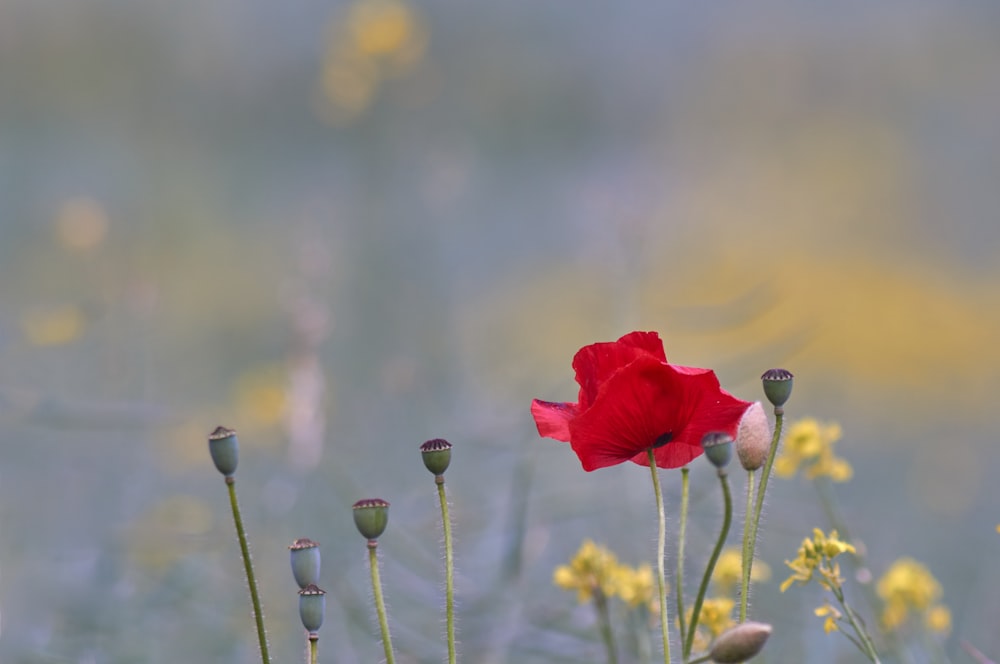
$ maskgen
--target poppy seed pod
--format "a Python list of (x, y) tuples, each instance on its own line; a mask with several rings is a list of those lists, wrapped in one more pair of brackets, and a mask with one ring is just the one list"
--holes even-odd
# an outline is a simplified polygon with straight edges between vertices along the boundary
[(311, 584), (299, 591), (299, 606), (300, 618), (305, 629), (311, 634), (316, 633), (322, 625), (325, 615), (325, 591), (312, 584)]
[(760, 401), (753, 403), (745, 412), (739, 424), (735, 445), (740, 462), (745, 470), (754, 471), (759, 468), (765, 463), (770, 447), (772, 433), (768, 418)]
[(747, 661), (758, 654), (764, 646), (772, 631), (772, 625), (763, 623), (748, 621), (730, 629), (722, 633), (716, 640), (709, 653), (711, 660), (719, 664), (736, 664)]
[(321, 564), (319, 544), (307, 538), (296, 539), (289, 547), (290, 551), (290, 559), (293, 576), (301, 590), (308, 586), (317, 584), (319, 580)]
[(353, 506), (353, 515), (356, 526), (361, 534), (369, 540), (376, 540), (385, 530), (388, 520), (388, 509), (390, 505), (387, 501), (378, 498), (359, 500)]
[(793, 383), (793, 374), (787, 370), (778, 368), (766, 371), (761, 377), (765, 394), (771, 404), (780, 409), (787, 401), (792, 391)]
[(452, 444), (446, 440), (438, 438), (439, 439), (428, 440), (420, 446), (420, 450), (425, 467), (436, 476), (442, 475), (450, 464)]
[(219, 425), (208, 437), (210, 455), (217, 469), (227, 477), (232, 477), (237, 467), (238, 461), (238, 441), (235, 431)]
[(725, 433), (717, 432), (713, 432), (705, 435), (702, 439), (702, 445), (705, 455), (716, 468), (721, 469), (728, 465), (732, 457), (733, 440), (731, 436)]

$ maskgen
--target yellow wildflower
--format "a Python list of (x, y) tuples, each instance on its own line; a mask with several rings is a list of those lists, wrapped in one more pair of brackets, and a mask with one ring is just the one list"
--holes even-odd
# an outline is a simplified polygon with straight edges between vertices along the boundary
[[(728, 629), (736, 624), (732, 617), (732, 612), (735, 605), (735, 600), (725, 597), (706, 598), (703, 602), (699, 618), (698, 628), (694, 641), (694, 646), (698, 651), (707, 649), (716, 638)], [(690, 625), (693, 614), (693, 607), (687, 610), (687, 624)]]
[(842, 616), (841, 612), (827, 601), (823, 606), (819, 607), (814, 610), (814, 614), (819, 617), (825, 617), (824, 624), (824, 631), (828, 634), (833, 631), (838, 631), (839, 629), (837, 622)]
[(878, 595), (885, 603), (881, 619), (886, 629), (892, 630), (897, 629), (913, 614), (922, 615), (927, 628), (938, 633), (946, 633), (950, 631), (951, 623), (950, 611), (943, 605), (937, 603), (943, 593), (940, 584), (925, 566), (912, 558), (904, 557), (895, 561), (877, 583), (876, 588)]
[(783, 477), (792, 477), (801, 467), (809, 480), (825, 475), (835, 482), (847, 482), (853, 475), (853, 469), (847, 461), (834, 455), (832, 445), (842, 437), (841, 427), (837, 424), (821, 424), (813, 418), (806, 418), (793, 423), (790, 427), (781, 452), (775, 459), (773, 468), (776, 475)]
[(845, 552), (856, 553), (855, 548), (850, 544), (839, 540), (836, 529), (825, 535), (820, 529), (813, 529), (813, 539), (805, 538), (798, 550), (796, 560), (784, 562), (794, 573), (781, 584), (780, 591), (784, 592), (792, 583), (797, 582), (804, 585), (818, 574), (817, 582), (825, 589), (830, 590), (840, 587), (843, 581), (840, 572), (839, 564), (833, 561), (835, 557)]
[[(734, 547), (730, 547), (723, 550), (717, 562), (712, 578), (717, 591), (723, 596), (732, 596), (742, 580), (742, 551)], [(762, 561), (756, 560), (751, 570), (751, 581), (767, 581), (771, 575), (771, 571), (768, 565)]]
[(614, 576), (614, 588), (617, 595), (630, 607), (636, 607), (644, 605), (654, 611), (658, 610), (658, 600), (654, 594), (654, 577), (651, 565), (644, 563), (635, 568), (625, 565), (619, 565)]
[(580, 548), (568, 565), (559, 566), (554, 572), (553, 583), (564, 590), (576, 590), (579, 603), (587, 603), (597, 592), (606, 597), (613, 596), (616, 586), (616, 578), (619, 568), (616, 556), (609, 550), (588, 539), (582, 543)]

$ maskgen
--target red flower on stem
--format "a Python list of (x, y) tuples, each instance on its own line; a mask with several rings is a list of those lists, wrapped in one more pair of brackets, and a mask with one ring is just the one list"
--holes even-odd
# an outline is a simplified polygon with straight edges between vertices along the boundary
[(637, 332), (627, 334), (615, 342), (596, 343), (580, 349), (572, 362), (580, 389), (577, 404), (533, 400), (531, 409), (539, 435), (570, 443), (586, 471), (630, 461), (648, 467), (647, 449), (653, 448), (656, 465), (663, 468), (681, 467), (702, 454), (701, 440), (709, 432), (723, 432), (735, 437), (740, 420), (751, 403), (734, 397), (722, 389), (714, 371), (669, 364), (657, 332)]

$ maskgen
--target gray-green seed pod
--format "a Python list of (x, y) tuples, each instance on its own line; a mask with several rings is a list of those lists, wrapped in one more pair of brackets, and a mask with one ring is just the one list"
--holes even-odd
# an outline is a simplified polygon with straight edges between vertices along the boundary
[(301, 538), (296, 540), (289, 546), (291, 567), (294, 578), (300, 589), (317, 584), (319, 580), (321, 565), (321, 559), (319, 545), (315, 542), (306, 538)]
[(442, 475), (450, 464), (452, 444), (441, 438), (437, 439), (429, 440), (421, 445), (420, 449), (425, 467), (436, 476)]
[(361, 534), (368, 540), (375, 540), (383, 533), (387, 525), (389, 502), (377, 498), (360, 500), (353, 505), (353, 515), (356, 526)]
[(208, 437), (209, 449), (213, 462), (218, 470), (227, 477), (232, 477), (237, 467), (238, 461), (238, 441), (235, 431), (219, 425)]
[(787, 401), (791, 394), (793, 385), (793, 374), (785, 369), (771, 369), (764, 373), (761, 377), (765, 394), (771, 404), (777, 408), (782, 407)]
[(320, 628), (324, 620), (325, 614), (325, 591), (319, 588), (315, 585), (311, 584), (299, 591), (299, 611), (301, 620), (304, 627), (310, 634), (316, 633)]
[(725, 468), (731, 460), (733, 451), (733, 439), (729, 434), (718, 432), (713, 432), (705, 435), (702, 440), (702, 445), (705, 455), (714, 466), (719, 469)]

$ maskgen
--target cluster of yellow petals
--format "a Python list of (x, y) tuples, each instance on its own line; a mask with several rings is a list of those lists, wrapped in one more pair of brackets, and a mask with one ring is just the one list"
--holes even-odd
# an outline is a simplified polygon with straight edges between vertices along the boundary
[(824, 617), (824, 631), (828, 634), (834, 631), (838, 631), (839, 627), (837, 622), (844, 616), (839, 610), (828, 602), (814, 610), (814, 614), (818, 617)]
[(888, 630), (895, 630), (902, 626), (912, 614), (922, 617), (925, 627), (934, 633), (947, 634), (951, 628), (951, 614), (947, 607), (939, 603), (942, 593), (942, 587), (926, 566), (911, 558), (905, 557), (896, 560), (878, 581), (876, 588), (878, 594), (885, 604), (881, 618), (883, 626)]
[(562, 565), (556, 568), (552, 579), (556, 586), (565, 590), (576, 591), (578, 601), (583, 604), (590, 601), (598, 594), (605, 598), (618, 597), (631, 607), (646, 606), (652, 611), (657, 611), (654, 589), (654, 578), (652, 567), (645, 562), (636, 567), (621, 564), (613, 552), (587, 539), (583, 543), (568, 565)]
[(789, 428), (781, 453), (774, 459), (773, 471), (780, 477), (793, 477), (800, 469), (804, 469), (805, 476), (810, 479), (825, 476), (836, 482), (847, 482), (853, 475), (853, 469), (847, 461), (834, 455), (832, 445), (842, 437), (842, 428), (837, 424), (823, 424), (812, 418), (804, 418), (792, 424)]
[(780, 590), (783, 592), (795, 582), (804, 585), (815, 577), (818, 583), (826, 590), (839, 589), (843, 581), (838, 563), (834, 562), (835, 557), (845, 552), (856, 553), (854, 546), (839, 539), (837, 531), (833, 530), (827, 536), (820, 529), (813, 529), (813, 539), (805, 538), (798, 550), (796, 560), (784, 562), (793, 571), (792, 575), (781, 584)]
[[(735, 626), (737, 622), (732, 618), (732, 613), (735, 606), (735, 600), (728, 597), (717, 597), (713, 598), (706, 598), (703, 602), (699, 618), (699, 625), (693, 643), (694, 650), (706, 650), (716, 638), (728, 629)], [(690, 624), (693, 616), (693, 607), (687, 611), (687, 624)]]
[[(718, 593), (724, 596), (733, 596), (742, 581), (742, 553), (740, 549), (733, 547), (728, 547), (722, 551), (713, 572), (712, 580)], [(762, 561), (756, 559), (751, 570), (751, 581), (757, 582), (770, 580), (771, 575), (770, 567)]]

